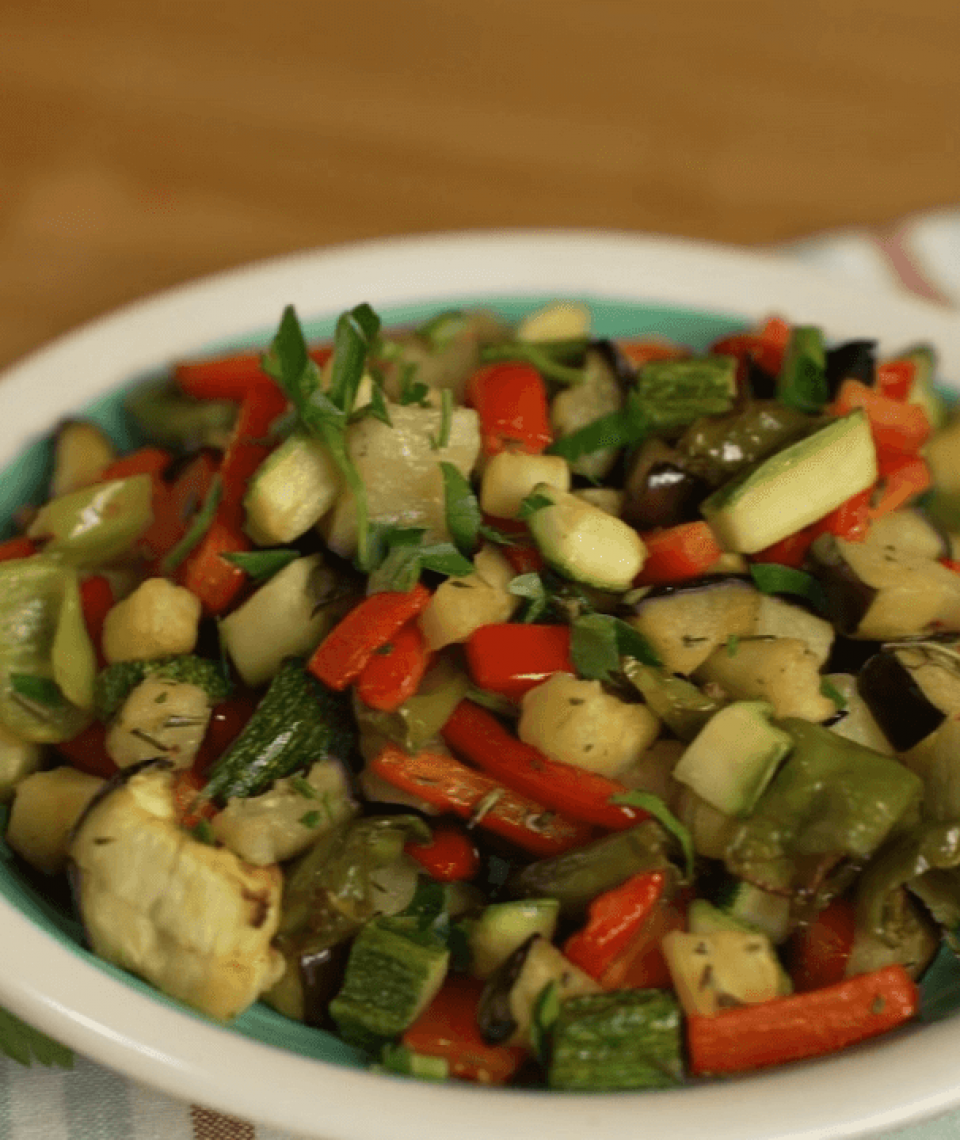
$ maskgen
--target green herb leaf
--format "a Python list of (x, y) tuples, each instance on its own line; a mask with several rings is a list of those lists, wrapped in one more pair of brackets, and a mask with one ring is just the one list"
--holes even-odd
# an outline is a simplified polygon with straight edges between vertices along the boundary
[(453, 544), (444, 542), (417, 547), (421, 568), (452, 577), (464, 577), (473, 573), (474, 569), (472, 562), (461, 554)]
[(197, 512), (184, 535), (164, 557), (161, 562), (161, 571), (167, 576), (177, 569), (200, 543), (214, 521), (223, 493), (223, 486), (221, 477), (218, 472), (213, 478), (208, 492), (203, 504)]
[(437, 438), (431, 442), (436, 450), (441, 450), (449, 446), (452, 423), (453, 401), (453, 392), (449, 389), (442, 389), (441, 394), (441, 423)]
[(515, 576), (509, 583), (507, 587), (509, 593), (525, 599), (528, 603), (523, 615), (523, 623), (535, 622), (548, 608), (550, 598), (542, 579), (535, 571)]
[(726, 648), (727, 656), (731, 658), (735, 657), (739, 649), (740, 639), (736, 634), (730, 634), (726, 640)]
[(572, 462), (586, 455), (600, 451), (610, 450), (637, 443), (646, 437), (651, 431), (651, 422), (636, 391), (632, 390), (629, 394), (624, 409), (600, 417), (578, 430), (555, 440), (547, 449), (547, 453), (559, 455)]
[(197, 841), (209, 846), (216, 846), (216, 839), (210, 821), (206, 819), (200, 819), (191, 830), (191, 834)]
[(297, 550), (285, 548), (278, 548), (244, 552), (223, 553), (222, 558), (244, 571), (253, 582), (261, 582), (269, 579), (300, 556)]
[(580, 367), (572, 367), (563, 361), (581, 360), (589, 342), (584, 337), (569, 340), (550, 342), (538, 342), (516, 341), (503, 344), (484, 346), (479, 357), (482, 363), (493, 363), (507, 361), (517, 361), (531, 364), (543, 377), (565, 385), (573, 386), (583, 384), (586, 372)]
[(820, 690), (821, 694), (831, 700), (839, 711), (845, 710), (848, 706), (848, 701), (830, 680), (826, 677), (821, 677)]
[(487, 523), (482, 523), (477, 530), (480, 536), (497, 545), (506, 546), (514, 546), (519, 545), (519, 539), (517, 535), (509, 533)]
[(436, 1081), (446, 1081), (450, 1075), (450, 1068), (448, 1058), (418, 1053), (401, 1044), (391, 1043), (384, 1044), (381, 1053), (381, 1065), (386, 1071), (421, 1080)]
[(296, 774), (290, 778), (289, 783), (290, 787), (298, 794), (306, 799), (318, 799), (317, 792), (313, 785), (302, 775)]
[(9, 678), (10, 686), (14, 693), (32, 704), (51, 710), (62, 710), (68, 703), (58, 685), (51, 678), (32, 674), (18, 673), (10, 673)]
[(530, 1039), (534, 1054), (544, 1065), (549, 1062), (549, 1050), (552, 1028), (559, 1015), (560, 1009), (559, 984), (554, 980), (547, 983), (538, 994), (533, 1005), (530, 1029)]
[(399, 365), (399, 403), (404, 406), (415, 404), (422, 406), (428, 406), (430, 391), (429, 387), (425, 384), (416, 380), (417, 364), (411, 361), (401, 361)]
[(416, 328), (415, 335), (426, 342), (432, 350), (439, 350), (445, 347), (455, 339), (464, 329), (468, 316), (461, 310), (446, 310), (424, 322)]
[(749, 569), (754, 582), (761, 592), (769, 594), (788, 594), (802, 597), (820, 612), (827, 612), (827, 600), (825, 592), (821, 584), (817, 579), (803, 571), (776, 563), (751, 563)]
[(389, 591), (410, 592), (419, 580), (422, 566), (418, 547), (406, 544), (401, 544), (391, 548), (381, 565), (371, 573), (368, 582), (368, 593), (375, 593)]
[(646, 811), (660, 823), (662, 827), (678, 840), (684, 855), (686, 881), (693, 881), (695, 864), (695, 849), (690, 831), (670, 810), (661, 798), (654, 793), (636, 789), (611, 797), (610, 802), (637, 807)]
[(650, 666), (657, 666), (661, 663), (646, 638), (622, 620), (606, 614), (589, 613), (579, 617), (571, 624), (571, 659), (578, 674), (587, 679), (609, 680), (612, 675), (620, 672), (620, 656), (630, 656)]
[(440, 466), (443, 478), (444, 488), (445, 519), (448, 530), (455, 544), (464, 555), (471, 555), (475, 552), (482, 523), (482, 515), (478, 501), (468, 481), (454, 464), (441, 461)]
[(322, 819), (321, 812), (314, 810), (306, 813), (300, 817), (299, 821), (301, 825), (309, 829), (316, 829), (320, 824)]
[(29, 1066), (35, 1061), (46, 1066), (55, 1066), (72, 1070), (74, 1063), (74, 1055), (69, 1049), (37, 1030), (6, 1010), (0, 1009), (0, 1052), (24, 1066)]
[(546, 495), (536, 492), (531, 492), (522, 501), (517, 517), (522, 520), (526, 520), (538, 511), (554, 505), (552, 499)]
[(353, 410), (359, 385), (371, 350), (375, 345), (380, 326), (380, 319), (368, 304), (364, 303), (340, 315), (336, 324), (329, 391), (330, 399), (347, 416)]

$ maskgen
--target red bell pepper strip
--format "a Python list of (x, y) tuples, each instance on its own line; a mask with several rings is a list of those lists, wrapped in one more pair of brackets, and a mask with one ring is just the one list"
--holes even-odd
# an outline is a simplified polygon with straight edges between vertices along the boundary
[(418, 615), (429, 601), (431, 593), (419, 582), (410, 592), (387, 591), (371, 595), (356, 605), (321, 642), (308, 663), (308, 670), (321, 682), (336, 690), (343, 690), (359, 676), (374, 653), (389, 642), (405, 624)]
[(932, 477), (926, 462), (922, 457), (881, 453), (879, 460), (880, 475), (879, 494), (875, 497), (869, 512), (871, 519), (876, 519), (899, 509), (924, 492), (932, 485)]
[(848, 541), (861, 541), (866, 537), (870, 521), (870, 504), (873, 488), (868, 488), (847, 500), (810, 527), (811, 539), (825, 532)]
[(202, 821), (209, 821), (219, 810), (213, 802), (202, 798), (199, 794), (204, 785), (202, 777), (193, 769), (183, 769), (175, 772), (172, 790), (174, 808), (181, 826), (189, 830), (195, 827)]
[(653, 585), (683, 581), (702, 576), (717, 562), (723, 552), (708, 524), (701, 520), (641, 534), (647, 553), (642, 569), (635, 579), (635, 585)]
[(876, 389), (885, 396), (900, 401), (906, 401), (909, 397), (915, 381), (916, 371), (916, 365), (914, 361), (908, 360), (893, 360), (878, 364), (876, 372)]
[(38, 549), (36, 543), (24, 536), (18, 536), (0, 543), (0, 562), (26, 558), (32, 556)]
[(465, 646), (467, 662), (474, 681), (481, 688), (518, 700), (528, 691), (556, 672), (576, 673), (570, 657), (570, 626), (509, 623), (483, 625), (471, 635)]
[(510, 447), (531, 454), (540, 454), (552, 441), (546, 386), (539, 372), (529, 364), (518, 362), (503, 362), (482, 367), (471, 376), (466, 388), (466, 402), (478, 412), (484, 455), (493, 455)]
[(192, 766), (195, 772), (202, 776), (206, 773), (211, 764), (228, 748), (239, 735), (253, 714), (258, 704), (258, 699), (252, 692), (241, 690), (234, 693), (226, 700), (214, 707), (205, 735)]
[(894, 451), (914, 455), (930, 435), (931, 427), (925, 411), (920, 405), (906, 403), (883, 394), (854, 379), (848, 379), (843, 381), (830, 411), (839, 416), (844, 415), (857, 408), (862, 408), (868, 417), (875, 445), (879, 451)]
[(487, 775), (470, 768), (448, 755), (425, 751), (412, 756), (396, 746), (387, 745), (370, 762), (370, 769), (393, 786), (418, 797), (443, 811), (471, 821), (472, 825), (488, 830), (536, 857), (547, 857), (559, 854), (590, 841), (594, 835), (593, 829), (550, 810), (542, 803), (514, 792)]
[(442, 729), (442, 734), (449, 747), (514, 791), (534, 798), (570, 818), (610, 830), (625, 830), (649, 818), (648, 813), (631, 805), (611, 803), (611, 798), (625, 793), (627, 789), (621, 784), (598, 774), (550, 759), (536, 748), (522, 742), (506, 730), (491, 713), (465, 699), (457, 707)]
[(604, 990), (658, 988), (667, 989), (673, 985), (669, 967), (662, 951), (662, 943), (665, 936), (672, 931), (686, 930), (686, 916), (688, 899), (693, 892), (685, 891), (669, 900), (662, 896), (646, 922), (642, 923), (634, 936), (609, 965), (598, 980)]
[(523, 1046), (491, 1045), (485, 1042), (479, 1032), (477, 1014), (484, 983), (465, 974), (449, 974), (438, 992), (424, 1011), (402, 1034), (401, 1041), (407, 1048), (419, 1054), (445, 1058), (448, 1062), (450, 1076), (487, 1085), (504, 1085), (517, 1071), (528, 1054)]
[(269, 430), (276, 419), (287, 409), (286, 395), (275, 385), (256, 387), (243, 399), (229, 445), (225, 452), (219, 468), (223, 487), (222, 504), (227, 520), (239, 527), (243, 522), (243, 501), (250, 478), (272, 450), (268, 437)]
[(416, 692), (431, 657), (431, 653), (416, 621), (409, 621), (382, 646), (373, 652), (356, 681), (356, 692), (362, 702), (370, 708), (388, 712), (394, 711)]
[(657, 870), (634, 875), (619, 886), (601, 894), (589, 904), (587, 922), (583, 928), (568, 938), (563, 948), (565, 956), (598, 981), (647, 921), (662, 898), (667, 881), (666, 872)]
[(947, 558), (939, 560), (941, 564), (950, 570), (956, 573), (960, 573), (960, 561)]
[(105, 749), (106, 726), (95, 720), (82, 732), (70, 740), (61, 742), (56, 745), (57, 751), (67, 758), (72, 766), (85, 773), (106, 779), (110, 778), (118, 772), (117, 766)]
[(160, 479), (173, 461), (173, 456), (169, 451), (156, 447), (144, 447), (114, 461), (101, 472), (97, 482), (103, 482), (131, 477), (141, 474), (148, 474)]
[(768, 547), (756, 552), (750, 556), (750, 561), (765, 563), (775, 563), (795, 568), (800, 568), (805, 560), (807, 552), (815, 537), (812, 527), (806, 527)]
[[(200, 400), (221, 399), (243, 401), (252, 390), (275, 385), (273, 379), (263, 371), (261, 364), (261, 351), (248, 351), (235, 353), (211, 359), (184, 361), (177, 364), (174, 370), (174, 381), (184, 393)], [(326, 363), (332, 353), (331, 346), (318, 346), (310, 350), (310, 356), (321, 367)]]
[(517, 575), (540, 572), (545, 566), (545, 562), (538, 548), (534, 545), (526, 543), (518, 543), (514, 545), (504, 546), (499, 549)]
[(404, 851), (411, 857), (435, 880), (442, 882), (462, 881), (472, 879), (480, 869), (480, 858), (475, 845), (469, 836), (459, 827), (448, 825), (434, 827), (431, 842), (423, 844), (408, 842)]
[(750, 359), (767, 374), (776, 377), (780, 372), (791, 333), (791, 325), (779, 317), (772, 317), (756, 332), (737, 334), (722, 338), (711, 346), (711, 354), (734, 356), (744, 367)]
[(155, 569), (162, 559), (184, 536), (191, 521), (206, 499), (218, 469), (218, 461), (210, 451), (202, 451), (181, 472), (172, 485), (168, 487), (159, 477), (154, 485), (153, 506), (153, 521), (138, 541), (138, 546)]
[(221, 506), (214, 520), (198, 544), (175, 571), (174, 577), (178, 584), (188, 589), (200, 599), (205, 614), (214, 616), (224, 613), (236, 599), (246, 582), (246, 575), (244, 571), (221, 556), (251, 550), (251, 542), (235, 523), (225, 517)]
[(854, 942), (856, 922), (854, 905), (846, 896), (834, 900), (809, 923), (800, 927), (792, 934), (785, 951), (788, 969), (796, 991), (803, 992), (820, 989), (843, 981)]
[(820, 989), (722, 1012), (715, 1016), (694, 1015), (687, 1018), (687, 1039), (691, 1072), (694, 1076), (741, 1072), (836, 1052), (850, 1045), (892, 1029), (913, 1017), (919, 1005), (918, 988), (901, 965), (893, 965)]
[(99, 667), (102, 668), (107, 664), (102, 652), (102, 635), (103, 625), (107, 614), (114, 604), (114, 594), (109, 580), (101, 575), (86, 577), (80, 584), (81, 607), (87, 630), (96, 653)]
[(633, 339), (618, 340), (616, 344), (620, 352), (637, 368), (653, 361), (678, 359), (687, 358), (690, 354), (688, 349), (656, 337), (642, 337)]

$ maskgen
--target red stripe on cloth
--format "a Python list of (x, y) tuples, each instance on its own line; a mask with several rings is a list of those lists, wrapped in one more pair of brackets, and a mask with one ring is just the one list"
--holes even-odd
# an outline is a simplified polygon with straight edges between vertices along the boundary
[(880, 253), (884, 256), (904, 287), (917, 295), (942, 305), (953, 307), (952, 303), (926, 275), (911, 250), (909, 244), (910, 223), (904, 223), (871, 233), (869, 237)]
[(191, 1106), (191, 1119), (195, 1140), (257, 1140), (254, 1126), (247, 1122), (197, 1106)]

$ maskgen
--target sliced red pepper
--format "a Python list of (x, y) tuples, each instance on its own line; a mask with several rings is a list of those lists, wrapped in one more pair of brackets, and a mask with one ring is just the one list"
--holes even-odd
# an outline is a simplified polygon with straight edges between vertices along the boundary
[(533, 455), (541, 453), (552, 441), (546, 386), (539, 372), (530, 365), (520, 362), (504, 362), (485, 366), (474, 373), (467, 384), (466, 401), (479, 415), (483, 453), (490, 456), (510, 447)]
[(869, 529), (872, 489), (867, 489), (853, 496), (809, 528), (811, 535), (811, 540), (821, 534), (828, 533), (848, 541), (863, 541)]
[(663, 360), (682, 359), (690, 355), (690, 350), (657, 337), (642, 337), (638, 338), (617, 340), (617, 349), (637, 368), (653, 361)]
[(56, 745), (57, 750), (68, 759), (71, 765), (81, 771), (107, 780), (117, 773), (118, 767), (106, 751), (106, 727), (98, 721), (94, 721), (82, 732), (71, 740), (61, 742)]
[(375, 650), (363, 668), (356, 681), (356, 693), (366, 706), (382, 711), (392, 712), (401, 706), (407, 699), (415, 694), (431, 657), (430, 651), (417, 623), (414, 619), (408, 622), (382, 646)]
[(250, 541), (234, 522), (225, 517), (221, 508), (211, 525), (196, 546), (176, 570), (173, 575), (178, 584), (188, 589), (200, 599), (205, 614), (215, 616), (224, 613), (236, 599), (246, 582), (246, 575), (243, 570), (225, 559), (222, 555), (248, 551), (252, 548)]
[(101, 472), (98, 481), (102, 482), (133, 477), (140, 474), (146, 474), (161, 478), (174, 459), (171, 453), (163, 449), (155, 447), (144, 447), (114, 461)]
[(481, 688), (518, 700), (528, 691), (556, 672), (576, 673), (570, 657), (570, 626), (509, 623), (497, 623), (480, 627), (470, 636), (465, 646), (466, 657), (473, 680)]
[(906, 403), (883, 394), (854, 379), (848, 379), (843, 381), (831, 410), (836, 415), (845, 415), (857, 408), (862, 408), (868, 417), (874, 441), (878, 451), (894, 451), (914, 455), (930, 435), (931, 427), (925, 411), (920, 405)]
[(206, 499), (218, 469), (218, 461), (212, 452), (203, 451), (187, 464), (170, 487), (158, 479), (154, 486), (153, 515), (152, 523), (138, 540), (138, 545), (155, 569), (161, 560), (184, 536), (191, 521)]
[(960, 573), (960, 561), (947, 558), (939, 560), (942, 565), (956, 573)]
[(696, 521), (641, 534), (647, 551), (643, 567), (635, 580), (636, 585), (651, 585), (677, 582), (699, 577), (708, 572), (721, 556), (723, 552), (708, 524), (701, 521)]
[(667, 881), (666, 872), (657, 870), (634, 875), (622, 884), (596, 897), (589, 905), (586, 926), (566, 940), (563, 950), (565, 956), (596, 980), (600, 980), (604, 973), (649, 919), (662, 898)]
[(659, 988), (663, 989), (672, 988), (672, 979), (662, 948), (663, 939), (669, 932), (686, 930), (686, 914), (689, 892), (684, 892), (669, 900), (662, 896), (646, 922), (641, 924), (634, 936), (610, 964), (599, 979), (601, 986), (606, 990)]
[(493, 715), (471, 701), (463, 700), (443, 727), (442, 734), (449, 747), (519, 794), (530, 796), (573, 819), (611, 830), (622, 830), (636, 825), (649, 817), (648, 813), (636, 807), (610, 802), (612, 798), (628, 791), (623, 785), (604, 776), (552, 760), (537, 749), (521, 741), (507, 731)]
[(499, 548), (516, 575), (540, 572), (545, 566), (545, 562), (538, 548), (530, 543), (517, 543)]
[(358, 677), (375, 651), (387, 644), (405, 624), (419, 614), (430, 599), (430, 591), (419, 582), (410, 592), (386, 591), (369, 596), (356, 605), (325, 638), (315, 651), (308, 665), (309, 671), (330, 688), (342, 691)]
[(926, 461), (921, 457), (881, 453), (879, 491), (874, 497), (869, 513), (871, 519), (876, 519), (899, 509), (924, 492), (932, 485), (932, 477)]
[(200, 798), (199, 793), (205, 784), (202, 778), (194, 769), (183, 769), (175, 772), (172, 789), (174, 808), (181, 826), (189, 830), (195, 827), (202, 821), (207, 821), (217, 814), (218, 809), (212, 801)]
[(807, 527), (749, 556), (751, 561), (766, 563), (774, 563), (800, 569), (805, 559), (809, 548), (816, 536), (812, 527)]
[(226, 518), (239, 528), (243, 522), (243, 500), (251, 477), (271, 451), (268, 434), (273, 423), (287, 408), (287, 399), (276, 385), (255, 387), (246, 396), (241, 404), (230, 442), (224, 454), (220, 467), (223, 491), (221, 503)]
[(449, 974), (433, 1000), (402, 1036), (402, 1043), (412, 1051), (423, 1055), (446, 1058), (452, 1077), (488, 1085), (501, 1085), (512, 1079), (528, 1053), (522, 1046), (491, 1045), (484, 1041), (479, 1032), (477, 1014), (484, 983), (467, 975)]
[(817, 990), (725, 1011), (715, 1016), (690, 1016), (687, 1020), (687, 1039), (691, 1071), (694, 1076), (741, 1072), (836, 1052), (850, 1045), (887, 1031), (915, 1016), (919, 1003), (918, 988), (901, 965), (894, 965)]
[(885, 396), (898, 401), (906, 401), (911, 393), (916, 378), (916, 362), (909, 360), (894, 360), (878, 364), (876, 372), (876, 389)]
[(371, 770), (393, 786), (418, 797), (443, 811), (471, 821), (474, 825), (497, 835), (539, 859), (559, 854), (590, 841), (594, 834), (591, 828), (547, 809), (543, 803), (514, 792), (489, 776), (468, 767), (451, 756), (425, 751), (412, 756), (396, 746), (388, 745), (375, 756), (370, 764)]
[(796, 991), (803, 992), (819, 989), (835, 984), (843, 980), (854, 942), (856, 925), (854, 904), (846, 896), (834, 900), (809, 923), (798, 928), (791, 937), (786, 947), (788, 969)]
[(751, 360), (768, 375), (775, 377), (779, 374), (791, 333), (791, 324), (778, 317), (773, 317), (768, 319), (760, 329), (755, 332), (736, 334), (722, 338), (711, 346), (711, 354), (733, 356), (744, 365)]
[(32, 556), (38, 550), (37, 545), (30, 539), (24, 536), (18, 536), (0, 543), (0, 562), (21, 559)]
[(443, 882), (465, 881), (473, 878), (480, 869), (480, 858), (474, 842), (461, 828), (450, 825), (434, 826), (431, 842), (423, 844), (408, 842), (404, 851), (417, 862), (433, 879)]
[[(174, 380), (184, 393), (200, 400), (223, 399), (241, 401), (254, 389), (275, 386), (275, 381), (261, 368), (261, 351), (245, 351), (205, 360), (184, 361), (177, 364), (174, 370)], [(326, 363), (332, 353), (331, 346), (318, 346), (310, 350), (310, 356), (321, 367)]]
[(99, 667), (103, 668), (107, 662), (102, 651), (102, 635), (103, 625), (107, 614), (114, 604), (114, 596), (112, 587), (108, 579), (99, 575), (86, 577), (80, 584), (81, 606), (87, 630), (96, 653)]

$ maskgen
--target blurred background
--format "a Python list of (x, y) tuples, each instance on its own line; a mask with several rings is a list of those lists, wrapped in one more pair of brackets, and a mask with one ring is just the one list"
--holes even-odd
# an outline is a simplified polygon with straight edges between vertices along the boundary
[(174, 283), (256, 259), (304, 248), (398, 233), (523, 226), (605, 227), (760, 246), (852, 226), (893, 227), (907, 214), (960, 203), (960, 8), (956, 0), (675, 0), (361, 0), (356, 2), (239, 0), (223, 5), (207, 0), (0, 0), (0, 366), (90, 317)]

